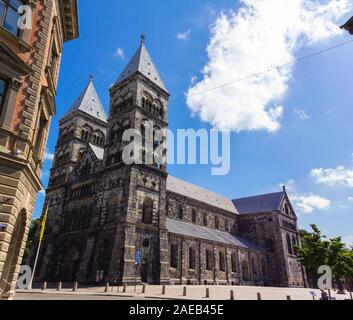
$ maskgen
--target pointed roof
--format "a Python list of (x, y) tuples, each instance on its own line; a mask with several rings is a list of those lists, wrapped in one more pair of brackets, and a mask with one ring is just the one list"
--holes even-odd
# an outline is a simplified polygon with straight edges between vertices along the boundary
[(242, 214), (260, 213), (265, 212), (271, 212), (279, 210), (284, 196), (286, 195), (285, 190), (281, 191), (283, 192), (279, 192), (261, 195), (249, 197), (238, 199), (234, 199), (233, 202), (239, 213)]
[(167, 90), (154, 63), (153, 62), (145, 46), (145, 37), (143, 34), (141, 37), (141, 41), (140, 45), (138, 49), (126, 67), (117, 80), (114, 85), (116, 85), (126, 80), (138, 72), (142, 74), (146, 77), (151, 81), (156, 84), (162, 89), (167, 92)]
[(80, 110), (96, 118), (105, 122), (107, 121), (107, 116), (105, 111), (103, 107), (93, 83), (93, 76), (89, 76), (89, 82), (87, 86), (69, 110), (68, 114), (69, 113)]
[(202, 188), (185, 181), (181, 180), (170, 175), (168, 175), (167, 180), (167, 191), (169, 191), (207, 204), (233, 213), (238, 214), (237, 210), (231, 200), (221, 195), (214, 193)]

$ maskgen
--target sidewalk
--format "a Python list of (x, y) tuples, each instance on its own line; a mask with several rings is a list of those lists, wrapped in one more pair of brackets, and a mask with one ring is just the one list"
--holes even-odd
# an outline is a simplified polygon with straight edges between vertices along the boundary
[[(315, 292), (316, 295), (315, 300), (319, 300), (321, 296), (320, 290), (312, 289), (290, 288), (257, 287), (235, 286), (186, 286), (186, 296), (183, 296), (183, 290), (184, 286), (166, 286), (166, 292), (162, 295), (162, 286), (146, 286), (145, 293), (142, 293), (142, 285), (136, 286), (136, 293), (133, 286), (127, 287), (125, 294), (122, 287), (114, 287), (112, 292), (111, 286), (106, 294), (104, 287), (77, 288), (79, 289), (73, 293), (72, 288), (65, 288), (60, 291), (53, 289), (48, 289), (44, 291), (39, 289), (27, 290), (17, 290), (17, 292), (31, 294), (29, 293), (43, 294), (43, 301), (46, 293), (61, 295), (65, 300), (65, 295), (75, 295), (106, 296), (108, 301), (111, 296), (120, 297), (129, 297), (133, 299), (134, 297), (150, 299), (170, 299), (174, 300), (178, 299), (187, 300), (230, 300), (230, 290), (234, 291), (235, 300), (256, 300), (259, 292), (262, 300), (286, 300), (289, 295), (291, 300), (313, 300), (311, 292)], [(342, 295), (337, 295), (335, 291), (331, 291), (332, 297), (338, 300), (350, 299), (349, 293)], [(209, 288), (210, 297), (206, 299), (206, 288)]]

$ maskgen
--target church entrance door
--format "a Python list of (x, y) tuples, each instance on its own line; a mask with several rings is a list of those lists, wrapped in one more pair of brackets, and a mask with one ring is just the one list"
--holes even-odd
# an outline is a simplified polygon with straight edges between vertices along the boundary
[(146, 260), (143, 260), (142, 262), (140, 271), (141, 281), (142, 282), (146, 283), (148, 279), (147, 275), (148, 273), (148, 265)]

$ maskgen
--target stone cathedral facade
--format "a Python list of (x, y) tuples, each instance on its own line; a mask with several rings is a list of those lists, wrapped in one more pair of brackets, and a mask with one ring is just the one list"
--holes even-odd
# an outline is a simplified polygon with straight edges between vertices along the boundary
[(110, 113), (106, 115), (91, 78), (88, 85), (60, 123), (60, 131), (45, 203), (48, 207), (47, 225), (36, 277), (36, 281), (76, 281), (86, 284), (98, 284), (115, 281), (120, 284), (146, 283), (155, 284), (227, 284), (305, 287), (305, 272), (295, 253), (295, 246), (300, 245), (296, 216), (285, 189), (281, 192), (241, 199), (231, 200), (169, 175), (165, 165), (127, 165), (122, 162), (122, 151), (126, 143), (122, 142), (122, 133), (131, 127), (143, 130), (145, 121), (153, 121), (155, 129), (166, 131), (168, 124), (168, 92), (146, 48), (143, 36), (140, 46), (117, 81), (110, 89)]

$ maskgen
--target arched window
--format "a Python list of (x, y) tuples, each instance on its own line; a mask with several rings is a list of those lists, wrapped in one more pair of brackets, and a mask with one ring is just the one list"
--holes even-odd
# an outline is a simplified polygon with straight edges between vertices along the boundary
[(206, 226), (208, 225), (207, 220), (207, 214), (205, 213), (203, 213), (203, 225)]
[(147, 198), (146, 200), (145, 198), (142, 208), (142, 222), (146, 224), (152, 224), (153, 220), (153, 202), (151, 199)]
[(177, 244), (171, 244), (170, 249), (170, 267), (173, 268), (178, 268), (178, 255), (179, 249)]
[(252, 263), (252, 269), (254, 276), (255, 279), (259, 278), (258, 277), (258, 272), (256, 263), (254, 258), (253, 257), (251, 261)]
[(285, 214), (289, 216), (290, 215), (290, 211), (288, 206), (289, 205), (285, 204)]
[(242, 265), (243, 280), (246, 281), (248, 281), (250, 277), (249, 272), (249, 266), (247, 261), (245, 260), (243, 260), (241, 265)]
[(183, 209), (181, 205), (178, 209), (178, 214), (177, 218), (181, 220), (183, 219)]
[(197, 222), (197, 214), (195, 209), (192, 209), (192, 215), (191, 219), (192, 217), (192, 222), (195, 223)]
[(195, 248), (194, 250), (191, 246), (189, 249), (189, 269), (195, 270), (196, 266), (196, 255)]
[(206, 250), (206, 270), (211, 271), (212, 271), (213, 267), (213, 252), (210, 250)]
[(227, 219), (225, 219), (225, 231), (229, 232), (227, 231), (229, 231), (229, 223)]
[(237, 256), (235, 252), (234, 251), (231, 255), (231, 261), (232, 271), (233, 273), (237, 273)]
[(215, 216), (215, 228), (218, 229), (219, 229), (219, 220), (218, 216)]
[(117, 214), (118, 200), (114, 198), (110, 198), (107, 202), (106, 209), (106, 223), (111, 223), (115, 221), (117, 216)]
[(224, 252), (220, 251), (219, 254), (219, 268), (221, 272), (225, 272), (225, 256)]
[(293, 235), (292, 238), (292, 242), (293, 254), (296, 255), (297, 255), (296, 248), (297, 244), (298, 245), (296, 237)]
[(289, 254), (293, 254), (293, 250), (291, 240), (289, 234), (286, 235), (287, 242), (288, 252)]
[(267, 272), (266, 271), (266, 264), (264, 259), (262, 259), (261, 263), (262, 275), (265, 276)]

